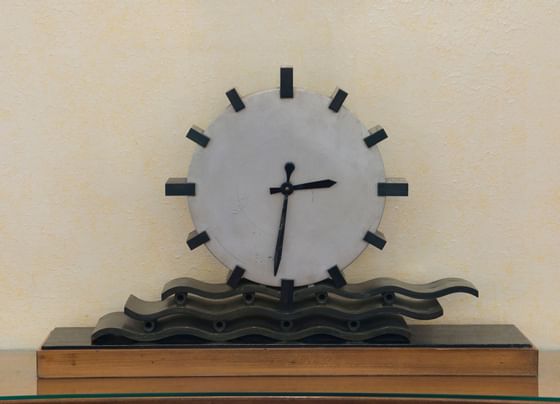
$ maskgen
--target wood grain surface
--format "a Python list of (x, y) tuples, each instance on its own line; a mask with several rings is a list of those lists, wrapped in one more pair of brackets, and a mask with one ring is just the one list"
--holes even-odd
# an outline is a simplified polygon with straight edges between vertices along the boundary
[(395, 393), (455, 394), (508, 395), (534, 396), (538, 394), (538, 379), (534, 377), (444, 376), (336, 376), (298, 377), (282, 376), (278, 377), (266, 376), (262, 377), (252, 376), (248, 377), (188, 377), (156, 378), (90, 378), (68, 379), (38, 379), (38, 394), (109, 393), (119, 393), (144, 392), (148, 393), (167, 392), (289, 392), (311, 393), (332, 392)]
[(37, 352), (38, 378), (154, 377), (227, 376), (400, 376), (406, 375), (423, 376), (451, 375), (460, 376), (525, 376), (536, 377), (538, 373), (538, 351), (530, 348), (374, 348), (311, 348), (307, 349), (279, 348), (208, 349), (115, 349), (83, 350), (42, 350)]
[[(63, 379), (36, 379), (35, 351), (0, 351), (0, 397), (10, 403), (8, 396), (17, 395), (36, 395), (39, 383), (39, 390), (43, 393), (54, 392), (54, 389), (66, 385), (65, 394), (91, 392), (93, 388), (101, 389), (107, 387), (104, 383), (113, 383), (112, 390), (116, 391), (117, 388), (133, 387), (135, 393), (142, 391), (152, 391), (155, 387), (154, 383), (166, 380), (170, 388), (176, 384), (185, 386), (187, 378), (146, 378), (130, 380), (122, 379), (75, 379), (71, 381)], [(370, 397), (315, 397), (307, 395), (284, 397), (267, 396), (265, 393), (258, 397), (236, 397), (219, 395), (206, 397), (171, 397), (123, 398), (125, 397), (60, 399), (56, 402), (97, 404), (102, 402), (125, 403), (139, 402), (144, 404), (159, 403), (173, 404), (178, 403), (226, 403), (230, 404), (245, 403), (280, 403), (306, 400), (306, 404), (323, 403), (363, 403), (367, 402), (384, 403), (462, 403), (475, 402), (479, 404), (486, 403), (504, 403), (508, 401), (489, 398), (483, 400), (465, 397), (452, 399), (434, 398)], [(545, 351), (540, 353), (539, 364), (539, 396), (560, 397), (560, 351)], [(467, 390), (472, 386), (480, 388), (479, 384), (500, 386), (499, 381), (506, 382), (500, 385), (507, 388), (507, 395), (514, 395), (519, 383), (531, 382), (527, 378), (505, 377), (507, 378), (483, 377), (489, 383), (480, 383), (479, 377), (457, 377), (457, 391)], [(427, 389), (427, 384), (435, 383), (434, 390), (444, 382), (431, 377), (423, 377), (423, 388)], [(398, 387), (398, 392), (405, 392), (411, 386), (403, 377)], [(33, 399), (25, 400), (18, 398), (17, 404), (37, 402)], [(312, 377), (306, 380), (310, 389), (315, 385)], [(325, 382), (324, 386), (336, 389), (336, 385)], [(389, 385), (389, 378), (385, 378), (386, 385), (382, 386), (386, 390)], [(375, 383), (370, 380), (365, 386), (374, 387)], [(208, 382), (198, 377), (201, 386)], [(359, 377), (352, 377), (361, 383), (363, 379)], [(214, 383), (215, 386), (226, 386), (221, 383)], [(445, 391), (440, 389), (436, 393), (441, 394)], [(519, 404), (525, 401), (515, 401)]]

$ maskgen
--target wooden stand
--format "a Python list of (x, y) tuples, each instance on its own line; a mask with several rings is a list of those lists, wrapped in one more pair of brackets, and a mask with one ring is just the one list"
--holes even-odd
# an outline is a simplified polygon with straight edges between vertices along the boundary
[(257, 345), (161, 345), (93, 346), (88, 342), (92, 328), (56, 328), (37, 354), (38, 394), (124, 392), (367, 392), (531, 395), (537, 395), (538, 350), (512, 325), (457, 326), (433, 325), (411, 325), (413, 339), (410, 345), (371, 345), (351, 344), (314, 346), (293, 344)]

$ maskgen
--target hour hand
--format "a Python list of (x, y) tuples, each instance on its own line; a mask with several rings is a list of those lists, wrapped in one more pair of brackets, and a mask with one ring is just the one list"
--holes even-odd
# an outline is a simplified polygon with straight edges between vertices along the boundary
[[(329, 188), (337, 182), (329, 179), (325, 179), (327, 180), (322, 180), (309, 182), (301, 184), (293, 185), (292, 188), (294, 190), (317, 189), (324, 188)], [(274, 194), (282, 192), (283, 188), (281, 187), (271, 187), (269, 193)]]
[(336, 184), (336, 182), (332, 180), (328, 179), (326, 180), (322, 180), (310, 182), (294, 185), (293, 188), (294, 190), (315, 189), (324, 188), (328, 188)]

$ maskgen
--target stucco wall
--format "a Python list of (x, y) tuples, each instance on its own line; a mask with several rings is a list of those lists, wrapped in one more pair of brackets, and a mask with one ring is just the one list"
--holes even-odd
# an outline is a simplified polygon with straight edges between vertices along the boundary
[(294, 65), (295, 85), (328, 95), (338, 85), (350, 94), (345, 104), (368, 126), (383, 124), (391, 138), (380, 145), (388, 174), (405, 176), (412, 186), (409, 199), (389, 199), (381, 227), (389, 241), (383, 252), (370, 248), (345, 272), (352, 282), (378, 276), (394, 276), (406, 281), (425, 282), (448, 276), (462, 276), (476, 283), (482, 297), (452, 296), (442, 299), (446, 314), (441, 323), (515, 323), (541, 348), (560, 348), (560, 319), (557, 306), (560, 281), (560, 51), (560, 2), (524, 2), (230, 1), (153, 2), (4, 1), (0, 9), (0, 348), (37, 348), (53, 326), (93, 326), (100, 315), (121, 309), (129, 293), (155, 300), (164, 282), (176, 276), (194, 276), (207, 281), (222, 281), (226, 272), (203, 248), (189, 253), (183, 240), (192, 227), (185, 200), (163, 196), (163, 185), (168, 176), (185, 176), (194, 146), (183, 137), (192, 123), (204, 127), (228, 104), (223, 92), (234, 86), (243, 94), (277, 86), (279, 65)]

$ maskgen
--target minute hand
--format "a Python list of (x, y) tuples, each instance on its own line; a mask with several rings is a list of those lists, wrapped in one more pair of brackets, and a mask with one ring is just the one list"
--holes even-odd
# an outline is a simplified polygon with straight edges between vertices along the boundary
[[(301, 184), (293, 185), (293, 190), (317, 189), (324, 188), (328, 188), (337, 183), (332, 180), (328, 179), (326, 180), (322, 180), (309, 182)], [(270, 187), (270, 194), (274, 194), (282, 192), (282, 188), (278, 187)]]
[(280, 264), (282, 257), (283, 246), (285, 226), (286, 220), (288, 201), (288, 195), (285, 195), (284, 198), (279, 229), (278, 232), (275, 251), (274, 258), (274, 277), (277, 274)]

